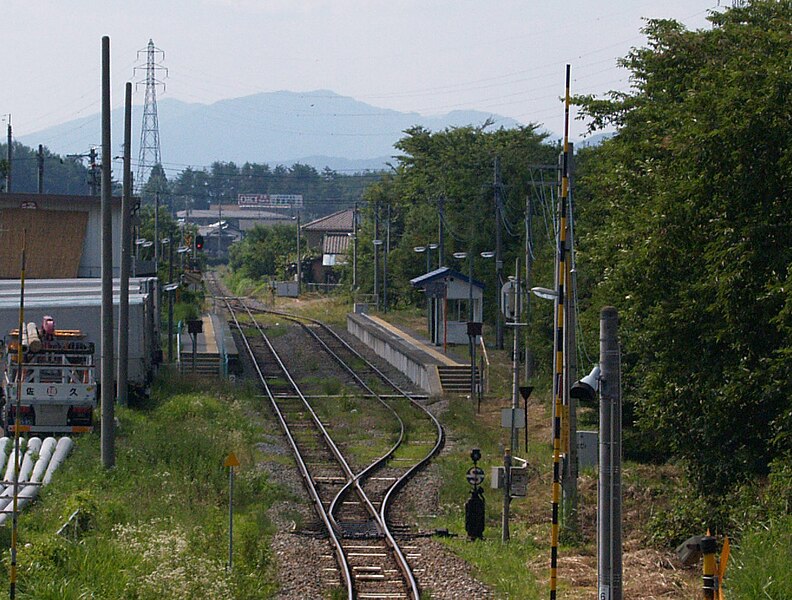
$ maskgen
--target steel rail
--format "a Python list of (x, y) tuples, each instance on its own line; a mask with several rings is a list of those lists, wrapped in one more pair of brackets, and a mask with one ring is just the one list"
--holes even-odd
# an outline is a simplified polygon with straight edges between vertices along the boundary
[(256, 358), (247, 336), (239, 322), (236, 313), (228, 300), (224, 299), (228, 311), (231, 316), (250, 357), (251, 361), (268, 396), (272, 407), (291, 447), (299, 470), (315, 508), (326, 529), (337, 560), (343, 581), (347, 589), (347, 600), (354, 600), (355, 596), (351, 572), (349, 565), (339, 538), (310, 475), (307, 467), (303, 460), (295, 440), (283, 415), (274, 398)]
[[(429, 462), (440, 450), (444, 442), (444, 431), (438, 419), (383, 373), (367, 359), (324, 323), (312, 318), (294, 315), (280, 311), (275, 311), (264, 309), (261, 312), (277, 315), (302, 324), (300, 320), (313, 323), (329, 334), (354, 356), (363, 362), (385, 382), (429, 418), (435, 427), (436, 435), (436, 440), (435, 444), (425, 457), (404, 472), (390, 487), (386, 493), (381, 504), (379, 516), (383, 527), (383, 533), (395, 552), (401, 555), (401, 551), (387, 524), (387, 514), (392, 498), (418, 471), (426, 466)], [(358, 381), (361, 386), (376, 397), (382, 404), (389, 405), (386, 401), (369, 387), (353, 370), (312, 331), (303, 325), (321, 344), (331, 355), (340, 364)], [(359, 481), (367, 476), (370, 472), (383, 463), (394, 453), (394, 447), (385, 458), (377, 461), (358, 474), (355, 481)], [(407, 563), (405, 558), (405, 564), (409, 568)]]
[[(408, 592), (413, 600), (420, 600), (420, 591), (407, 561), (388, 528), (381, 513), (377, 510), (360, 484), (359, 475), (355, 475), (310, 404), (304, 396), (252, 313), (248, 304), (238, 299), (245, 310), (284, 374), (300, 398), (326, 442), (331, 451), (347, 476), (347, 482), (342, 491), (337, 494), (327, 512), (328, 519), (331, 523), (335, 532), (340, 532), (341, 528), (334, 514), (334, 510), (343, 491), (353, 487), (357, 496), (365, 507), (366, 511), (377, 524), (387, 543), (391, 548), (397, 566), (402, 573)], [(396, 412), (384, 402), (380, 400), (394, 415), (400, 423), (400, 430), (399, 443), (390, 451), (391, 455), (402, 441), (404, 433), (404, 424)], [(231, 309), (230, 302), (226, 299), (226, 305)], [(377, 462), (384, 462), (387, 457)], [(332, 355), (331, 349), (327, 348)], [(274, 398), (270, 400), (275, 403)]]
[[(286, 318), (296, 322), (318, 342), (332, 358), (352, 376), (357, 383), (393, 414), (399, 423), (400, 431), (398, 438), (392, 447), (383, 455), (374, 461), (367, 467), (355, 475), (354, 479), (348, 482), (338, 491), (329, 508), (331, 515), (335, 514), (341, 500), (353, 485), (363, 493), (361, 483), (368, 475), (384, 465), (403, 444), (405, 432), (404, 422), (395, 409), (391, 406), (366, 384), (358, 374), (345, 363), (337, 353), (333, 350), (312, 329), (293, 317), (282, 315)], [(375, 511), (372, 515), (379, 527), (386, 542), (395, 556), (397, 564), (409, 586), (415, 600), (420, 600), (420, 591), (411, 568), (398, 543), (389, 528), (381, 505), (380, 512)], [(326, 328), (326, 331), (334, 332)]]

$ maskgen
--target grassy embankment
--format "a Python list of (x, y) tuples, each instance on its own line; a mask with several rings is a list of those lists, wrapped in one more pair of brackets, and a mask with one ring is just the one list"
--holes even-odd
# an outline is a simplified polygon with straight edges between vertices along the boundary
[[(156, 600), (197, 597), (208, 598), (266, 598), (275, 590), (273, 569), (267, 543), (271, 528), (266, 515), (267, 507), (287, 494), (269, 484), (266, 475), (255, 467), (256, 456), (255, 443), (264, 432), (255, 415), (253, 390), (222, 388), (210, 382), (192, 382), (174, 375), (160, 378), (145, 406), (117, 409), (116, 467), (108, 471), (101, 467), (99, 433), (78, 438), (74, 451), (34, 507), (20, 516), (18, 598), (55, 599), (83, 598)], [(222, 467), (224, 457), (233, 450), (242, 463), (235, 482), (234, 572), (226, 573), (228, 545), (228, 471)], [(77, 516), (62, 537), (55, 533), (77, 508)], [(10, 547), (10, 527), (0, 530), (4, 548)], [(0, 580), (7, 590), (9, 570), (5, 568)], [(8, 567), (8, 550), (3, 557)]]

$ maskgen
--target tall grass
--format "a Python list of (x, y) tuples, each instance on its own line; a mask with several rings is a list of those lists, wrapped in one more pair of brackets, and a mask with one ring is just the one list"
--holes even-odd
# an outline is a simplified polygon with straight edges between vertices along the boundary
[[(257, 468), (253, 449), (260, 432), (250, 417), (254, 391), (215, 387), (176, 378), (159, 381), (144, 408), (117, 410), (119, 425), (116, 441), (116, 467), (107, 471), (100, 466), (98, 433), (78, 439), (73, 453), (32, 510), (22, 515), (20, 522), (18, 598), (160, 600), (182, 598), (264, 598), (275, 591), (273, 566), (267, 542), (271, 529), (265, 510), (279, 497), (288, 497), (269, 483), (266, 474)], [(235, 486), (235, 552), (233, 573), (226, 573), (228, 542), (227, 532), (228, 472), (222, 466), (224, 457), (233, 450), (241, 462)], [(79, 508), (79, 517), (64, 537), (55, 534), (71, 513)], [(0, 540), (7, 549), (10, 537), (7, 528), (0, 532)], [(7, 585), (7, 568), (0, 573), (0, 585)]]
[(733, 564), (728, 567), (725, 580), (725, 589), (728, 597), (738, 598), (742, 600), (789, 600), (792, 596), (792, 514), (771, 521), (768, 525), (756, 529), (744, 535), (739, 547), (734, 552)]

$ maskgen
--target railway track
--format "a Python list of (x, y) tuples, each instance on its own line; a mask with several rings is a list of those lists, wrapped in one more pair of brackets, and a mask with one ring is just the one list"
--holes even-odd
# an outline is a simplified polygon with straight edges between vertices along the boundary
[[(398, 433), (388, 432), (395, 441), (373, 460), (363, 466), (348, 458), (334, 440), (331, 423), (324, 422), (275, 349), (259, 319), (262, 313), (271, 312), (252, 308), (243, 299), (217, 297), (224, 305), (237, 329), (268, 399), (290, 445), (310, 499), (332, 546), (340, 583), (347, 591), (348, 599), (419, 599), (420, 592), (411, 568), (399, 541), (407, 533), (404, 527), (391, 521), (389, 515), (398, 491), (438, 452), (443, 442), (443, 431), (438, 421), (415, 400), (328, 327), (317, 321), (280, 312), (272, 313), (299, 324), (318, 348), (339, 365), (359, 390), (360, 397), (372, 411), (379, 412), (379, 422), (390, 422)], [(383, 432), (375, 431), (370, 434), (382, 438)]]

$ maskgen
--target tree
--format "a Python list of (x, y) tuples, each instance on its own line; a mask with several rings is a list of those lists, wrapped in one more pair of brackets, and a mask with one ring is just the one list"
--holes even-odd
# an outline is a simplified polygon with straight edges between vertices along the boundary
[[(254, 280), (261, 280), (267, 278), (285, 279), (290, 271), (290, 265), (297, 259), (296, 244), (297, 234), (296, 225), (276, 225), (271, 227), (257, 226), (252, 229), (240, 243), (231, 246), (229, 263), (232, 270), (247, 278)], [(304, 250), (300, 253), (305, 256), (306, 248), (305, 238), (301, 238), (301, 245)]]
[(766, 473), (771, 459), (790, 448), (789, 426), (791, 406), (787, 390), (792, 346), (790, 286), (792, 279), (792, 203), (788, 202), (792, 177), (792, 123), (789, 110), (792, 85), (789, 56), (792, 2), (763, 0), (711, 15), (712, 29), (691, 32), (675, 21), (653, 19), (647, 26), (648, 46), (633, 50), (621, 63), (632, 72), (632, 92), (611, 94), (605, 99), (586, 97), (576, 99), (593, 121), (593, 129), (614, 124), (619, 133), (588, 156), (579, 188), (579, 264), (601, 278), (589, 291), (589, 324), (602, 304), (615, 304), (622, 313), (626, 396), (634, 402), (639, 426), (686, 463), (701, 492), (715, 497), (750, 475)]

